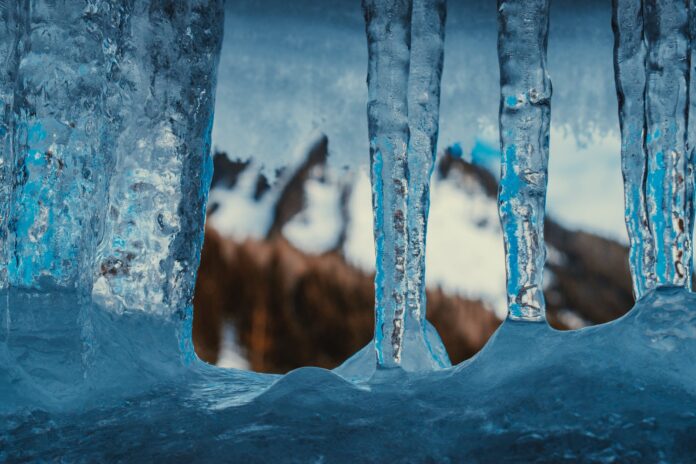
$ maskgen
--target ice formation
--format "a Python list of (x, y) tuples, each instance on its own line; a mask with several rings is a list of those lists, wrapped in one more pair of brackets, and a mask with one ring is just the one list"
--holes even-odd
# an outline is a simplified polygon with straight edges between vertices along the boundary
[(429, 203), (429, 184), (434, 164), (438, 129), (440, 84), (443, 62), (445, 3), (439, 0), (390, 1), (366, 0), (363, 4), (368, 42), (368, 119), (376, 260), (375, 293), (375, 334), (373, 342), (340, 367), (338, 373), (354, 380), (369, 377), (375, 368), (372, 351), (376, 351), (377, 367), (382, 368), (401, 368), (411, 371), (433, 369), (449, 366), (450, 362), (439, 336), (425, 319), (425, 249)]
[[(656, 288), (647, 291), (628, 315), (611, 323), (562, 333), (545, 324), (541, 277), (544, 257), (543, 230), (551, 89), (545, 66), (549, 0), (500, 0), (498, 5), (501, 78), (500, 126), (503, 151), (500, 203), (507, 252), (510, 316), (480, 354), (456, 367), (432, 370), (447, 359), (437, 335), (422, 323), (422, 262), (429, 176), (437, 131), (437, 101), (442, 52), (444, 11), (441, 1), (364, 0), (369, 48), (369, 118), (377, 257), (376, 341), (336, 372), (304, 367), (281, 377), (215, 368), (197, 361), (190, 346), (190, 301), (200, 245), (210, 171), (209, 147), (216, 69), (222, 31), (221, 0), (95, 2), (35, 0), (0, 4), (3, 64), (0, 81), (2, 102), (0, 265), (0, 460), (175, 460), (198, 461), (482, 461), (685, 461), (693, 458), (696, 416), (687, 408), (695, 399), (696, 297), (689, 290), (692, 187), (688, 145), (689, 17), (682, 1), (647, 0), (641, 14), (634, 4), (616, 4), (617, 86), (623, 99), (619, 109), (625, 138), (644, 118), (644, 149), (633, 139), (622, 155), (646, 161), (645, 175), (638, 170), (626, 176), (627, 200), (635, 213), (645, 179), (645, 210), (655, 254), (655, 269), (633, 270), (637, 281), (654, 271)], [(642, 53), (624, 28), (624, 18), (642, 14), (646, 47), (644, 116), (631, 99), (642, 92), (624, 79), (643, 72), (622, 67)]]
[[(0, 237), (0, 289), (4, 289), (1, 324), (4, 369), (9, 367), (6, 379), (20, 391), (47, 383), (44, 374), (49, 371), (61, 387), (47, 388), (44, 395), (35, 395), (38, 402), (49, 399), (56, 390), (74, 391), (82, 378), (94, 381), (90, 371), (101, 368), (97, 360), (109, 347), (98, 323), (90, 299), (112, 315), (141, 311), (147, 314), (144, 325), (160, 335), (166, 326), (177, 349), (169, 356), (190, 358), (191, 300), (199, 258), (205, 207), (211, 172), (210, 142), (217, 62), (222, 35), (223, 2), (215, 0), (167, 1), (106, 1), (98, 3), (72, 0), (57, 4), (51, 1), (13, 2), (2, 4), (4, 57), (2, 61), (3, 143), (0, 158), (3, 210)], [(146, 346), (146, 340), (135, 340), (130, 349)]]
[(505, 245), (509, 318), (517, 320), (540, 321), (546, 316), (542, 284), (545, 253), (543, 234), (549, 150), (550, 104), (552, 88), (546, 69), (546, 55), (548, 28), (549, 0), (520, 1), (512, 0), (508, 1), (500, 0), (498, 4), (499, 32), (498, 44), (501, 84), (500, 114), (501, 162), (501, 178), (499, 196), (499, 210)]
[(643, 37), (643, 14), (642, 1), (613, 1), (613, 10), (612, 25), (615, 36), (614, 63), (622, 141), (621, 150), (622, 168), (624, 183), (625, 220), (630, 244), (630, 265), (633, 270), (632, 274), (634, 293), (638, 299), (650, 288), (654, 287), (655, 279), (653, 272), (654, 266), (654, 250), (647, 217), (644, 183), (647, 167), (647, 157), (644, 146), (645, 103), (644, 99), (645, 83), (645, 74), (644, 69), (646, 52)]
[(613, 5), (613, 26), (615, 34), (615, 71), (622, 136), (622, 169), (624, 174), (626, 221), (631, 247), (631, 267), (635, 293), (638, 298), (657, 285), (691, 286), (693, 218), (693, 172), (692, 161), (693, 129), (688, 129), (693, 123), (689, 117), (690, 97), (690, 15), (688, 2), (653, 0), (646, 1), (614, 0)]

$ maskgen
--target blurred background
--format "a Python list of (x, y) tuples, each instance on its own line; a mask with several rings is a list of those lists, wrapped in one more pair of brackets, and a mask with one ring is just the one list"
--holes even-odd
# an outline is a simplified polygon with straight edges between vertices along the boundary
[[(305, 365), (333, 368), (370, 341), (373, 332), (374, 262), (366, 107), (367, 48), (360, 0), (237, 0), (227, 3), (213, 135), (215, 173), (210, 195), (206, 233), (194, 302), (194, 343), (199, 357), (217, 365), (280, 373)], [(560, 329), (574, 329), (615, 319), (632, 306), (623, 211), (617, 105), (613, 78), (611, 0), (556, 0), (552, 3), (548, 58), (553, 87), (550, 164), (546, 231), (548, 258), (545, 287), (550, 323)], [(506, 315), (503, 245), (496, 204), (499, 151), (497, 120), (499, 92), (498, 82), (496, 6), (493, 0), (448, 0), (438, 159), (433, 177), (427, 253), (428, 316), (441, 335), (454, 364), (476, 354)]]

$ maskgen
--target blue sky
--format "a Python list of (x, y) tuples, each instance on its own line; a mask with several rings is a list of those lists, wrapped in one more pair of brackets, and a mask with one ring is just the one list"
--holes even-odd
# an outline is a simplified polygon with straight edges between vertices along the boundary
[[(271, 169), (294, 161), (300, 150), (317, 131), (329, 135), (332, 164), (358, 168), (368, 163), (367, 123), (365, 115), (367, 52), (359, 0), (322, 1), (318, 0), (275, 1), (238, 0), (227, 4), (225, 40), (220, 65), (213, 144), (234, 157), (254, 157)], [(553, 3), (548, 55), (549, 69), (554, 86), (548, 208), (552, 215), (568, 225), (595, 231), (625, 242), (623, 223), (617, 111), (613, 77), (610, 2), (559, 0)], [(468, 154), (478, 140), (497, 146), (498, 77), (495, 1), (449, 1), (439, 143), (441, 148), (458, 142)]]

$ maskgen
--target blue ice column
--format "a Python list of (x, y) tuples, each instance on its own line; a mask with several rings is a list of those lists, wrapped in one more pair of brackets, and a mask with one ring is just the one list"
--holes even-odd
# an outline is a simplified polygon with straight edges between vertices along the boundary
[(498, 0), (498, 47), (501, 93), (499, 120), (502, 158), (500, 186), (498, 200), (500, 218), (504, 237), (507, 279), (508, 317), (513, 320), (540, 321), (545, 320), (545, 306), (542, 284), (543, 271), (546, 253), (543, 234), (549, 148), (550, 103), (552, 91), (551, 83), (546, 68), (546, 57), (549, 14), (549, 0)]
[(646, 145), (648, 157), (648, 169), (646, 182), (647, 214), (655, 246), (655, 270), (656, 286), (673, 285), (690, 287), (691, 269), (691, 211), (689, 161), (687, 146), (687, 119), (689, 104), (689, 18), (688, 3), (683, 0), (645, 0), (644, 5), (644, 24), (647, 49), (646, 68)]
[(6, 104), (5, 120), (8, 129), (3, 150), (3, 224), (3, 271), (8, 286), (33, 290), (67, 289), (88, 291), (90, 280), (88, 272), (101, 231), (106, 190), (112, 154), (106, 135), (107, 122), (103, 110), (105, 92), (104, 77), (108, 54), (103, 48), (105, 25), (110, 19), (109, 3), (88, 4), (80, 0), (68, 0), (59, 4), (46, 0), (9, 2), (5, 13), (15, 17), (3, 27), (12, 29), (13, 37), (3, 46), (12, 47), (8, 62), (14, 69), (2, 78), (14, 80), (3, 92), (12, 95), (11, 111)]
[[(0, 31), (3, 73), (0, 82), (3, 112), (0, 132), (1, 219), (0, 252), (0, 335), (0, 380), (23, 386), (15, 391), (42, 390), (48, 394), (27, 394), (54, 399), (77, 388), (98, 355), (104, 363), (120, 353), (132, 361), (142, 350), (135, 339), (124, 346), (117, 326), (133, 319), (106, 317), (90, 303), (89, 298), (114, 311), (141, 310), (150, 314), (148, 328), (129, 329), (129, 336), (148, 344), (148, 349), (174, 359), (179, 349), (185, 356), (192, 356), (190, 332), (192, 294), (202, 241), (205, 204), (211, 174), (210, 145), (216, 72), (223, 27), (223, 0), (156, 1), (124, 0), (99, 2), (34, 0), (7, 3), (0, 10), (4, 20)], [(157, 349), (151, 345), (157, 340), (170, 348)]]
[(411, 40), (408, 92), (408, 119), (410, 135), (407, 158), (408, 178), (407, 216), (408, 250), (406, 258), (407, 286), (407, 310), (405, 320), (403, 357), (414, 366), (423, 369), (450, 365), (446, 351), (436, 331), (426, 320), (425, 256), (426, 248), (427, 226), (430, 198), (430, 182), (436, 155), (439, 120), (440, 87), (444, 58), (444, 44), (446, 9), (446, 0), (414, 0), (412, 9)]
[(411, 34), (412, 0), (363, 0), (368, 42), (368, 127), (370, 142), (370, 154), (375, 243), (377, 257), (375, 283), (375, 344), (378, 365), (385, 367), (396, 367), (401, 364), (407, 289), (406, 263), (408, 242), (407, 238), (408, 176), (407, 150), (409, 139), (408, 104), (407, 100)]
[(212, 126), (217, 67), (222, 38), (224, 9), (223, 0), (135, 0), (127, 34), (128, 40), (124, 49), (116, 101), (125, 109), (120, 116), (122, 127), (114, 143), (114, 167), (108, 190), (104, 237), (98, 248), (93, 270), (95, 300), (117, 311), (144, 311), (184, 325), (179, 337), (185, 354), (192, 355), (190, 332), (193, 291), (203, 237), (205, 207), (212, 171), (210, 138)]
[(2, 295), (1, 345), (0, 368), (5, 370), (0, 377), (31, 398), (45, 396), (54, 400), (75, 390), (84, 373), (92, 342), (86, 316), (89, 311), (83, 299), (91, 290), (91, 267), (102, 231), (107, 189), (113, 157), (110, 120), (104, 105), (108, 91), (107, 78), (114, 51), (105, 45), (114, 39), (122, 1), (92, 3), (81, 0), (50, 1), (46, 0), (5, 2), (0, 10), (4, 21), (0, 27), (3, 70), (0, 83), (3, 105), (0, 162), (0, 287)]
[(643, 2), (639, 0), (613, 0), (612, 9), (612, 26), (614, 33), (614, 65), (621, 135), (621, 162), (624, 187), (625, 219), (630, 246), (629, 259), (632, 278), (634, 296), (638, 299), (655, 286), (655, 250), (647, 216), (645, 183), (647, 167), (647, 155), (644, 142), (645, 132), (645, 98), (646, 78), (645, 67), (646, 49), (644, 39)]
[[(689, 103), (687, 123), (687, 143), (686, 212), (688, 218), (687, 225), (687, 236), (691, 238), (691, 246), (693, 247), (694, 228), (696, 220), (695, 200), (694, 196), (696, 193), (696, 181), (694, 169), (694, 165), (696, 162), (696, 48), (693, 43), (696, 38), (696, 0), (689, 0)], [(689, 272), (693, 273), (693, 249), (692, 249), (691, 261), (688, 265)], [(687, 286), (691, 283), (687, 281)]]
[(17, 1), (9, 4), (0, 10), (0, 56), (2, 60), (0, 64), (0, 102), (2, 114), (0, 116), (0, 290), (6, 289), (8, 285), (8, 267), (10, 251), (9, 244), (10, 235), (9, 228), (13, 179), (13, 166), (14, 162), (12, 140), (12, 135), (14, 124), (13, 109), (15, 85), (19, 63), (20, 41), (25, 24), (24, 18), (26, 6), (25, 2)]
[(335, 370), (338, 374), (355, 381), (368, 379), (375, 373), (375, 367), (388, 368), (398, 367), (408, 371), (428, 370), (450, 365), (446, 351), (436, 331), (425, 319), (425, 250), (429, 201), (429, 183), (433, 168), (438, 131), (440, 84), (442, 70), (446, 0), (364, 0), (363, 5), (368, 43), (368, 118), (376, 263), (375, 290), (375, 335), (372, 342)]

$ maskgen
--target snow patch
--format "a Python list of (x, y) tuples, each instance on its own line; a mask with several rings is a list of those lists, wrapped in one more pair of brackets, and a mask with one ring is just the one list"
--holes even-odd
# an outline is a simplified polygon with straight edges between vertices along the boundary
[(318, 254), (329, 250), (336, 246), (342, 228), (341, 205), (341, 190), (335, 186), (316, 179), (308, 179), (305, 183), (305, 208), (284, 226), (282, 233), (296, 247), (308, 253)]

